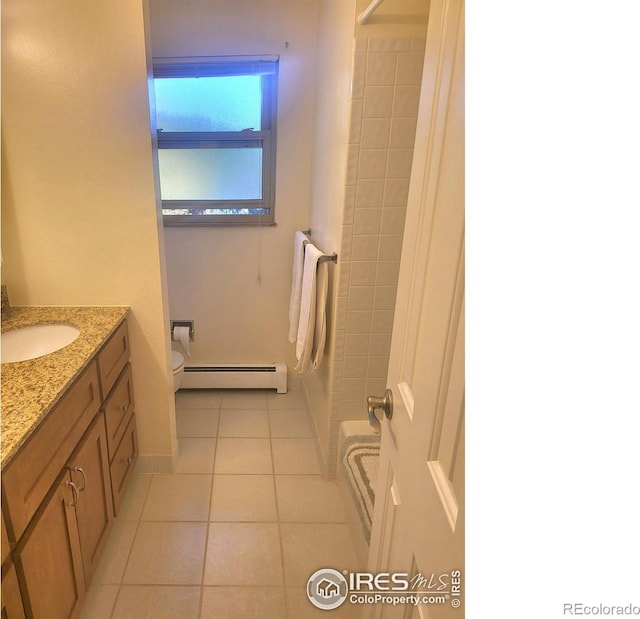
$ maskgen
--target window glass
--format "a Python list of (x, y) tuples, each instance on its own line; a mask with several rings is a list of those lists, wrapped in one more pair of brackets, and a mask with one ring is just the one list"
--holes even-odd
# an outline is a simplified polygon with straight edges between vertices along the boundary
[(261, 76), (232, 76), (189, 78), (164, 78), (155, 80), (156, 118), (158, 130), (168, 132), (217, 132), (240, 131), (250, 128), (257, 131), (261, 130), (262, 80)]
[(258, 148), (185, 149), (171, 149), (159, 149), (159, 159), (162, 200), (258, 200), (262, 198), (262, 149)]

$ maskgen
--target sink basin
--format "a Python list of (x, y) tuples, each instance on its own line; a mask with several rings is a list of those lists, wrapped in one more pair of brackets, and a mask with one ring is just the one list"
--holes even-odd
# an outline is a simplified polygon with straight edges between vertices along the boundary
[(1, 357), (2, 363), (18, 362), (37, 358), (55, 352), (70, 344), (77, 339), (81, 331), (73, 325), (59, 323), (25, 327), (5, 332), (1, 336)]

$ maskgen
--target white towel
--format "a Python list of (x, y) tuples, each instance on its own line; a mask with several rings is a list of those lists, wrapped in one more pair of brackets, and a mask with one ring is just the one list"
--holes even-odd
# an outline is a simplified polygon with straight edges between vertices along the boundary
[(326, 338), (326, 305), (328, 282), (326, 262), (317, 262), (324, 254), (309, 242), (304, 246), (304, 261), (299, 323), (296, 344), (296, 356), (298, 360), (295, 370), (301, 373), (305, 373), (315, 370), (319, 365), (323, 357)]
[(289, 311), (289, 341), (292, 343), (296, 342), (299, 323), (304, 259), (304, 247), (308, 240), (307, 236), (302, 231), (296, 231), (294, 238), (294, 250), (293, 263), (292, 284)]

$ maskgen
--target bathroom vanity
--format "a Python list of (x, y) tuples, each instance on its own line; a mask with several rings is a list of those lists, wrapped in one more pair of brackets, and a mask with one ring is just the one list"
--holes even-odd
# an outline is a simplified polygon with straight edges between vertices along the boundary
[(3, 311), (2, 332), (31, 325), (58, 323), (72, 324), (81, 331), (76, 340), (58, 351), (31, 360), (2, 364), (2, 617), (69, 618), (78, 615), (119, 507), (137, 457), (137, 442), (127, 317), (127, 307), (24, 307)]

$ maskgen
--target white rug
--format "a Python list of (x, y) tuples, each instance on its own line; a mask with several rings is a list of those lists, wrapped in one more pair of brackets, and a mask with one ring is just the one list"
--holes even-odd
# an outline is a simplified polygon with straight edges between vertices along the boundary
[(349, 489), (360, 518), (365, 539), (369, 544), (375, 499), (375, 491), (380, 445), (380, 436), (353, 436), (347, 438), (343, 447), (342, 463), (345, 468)]

